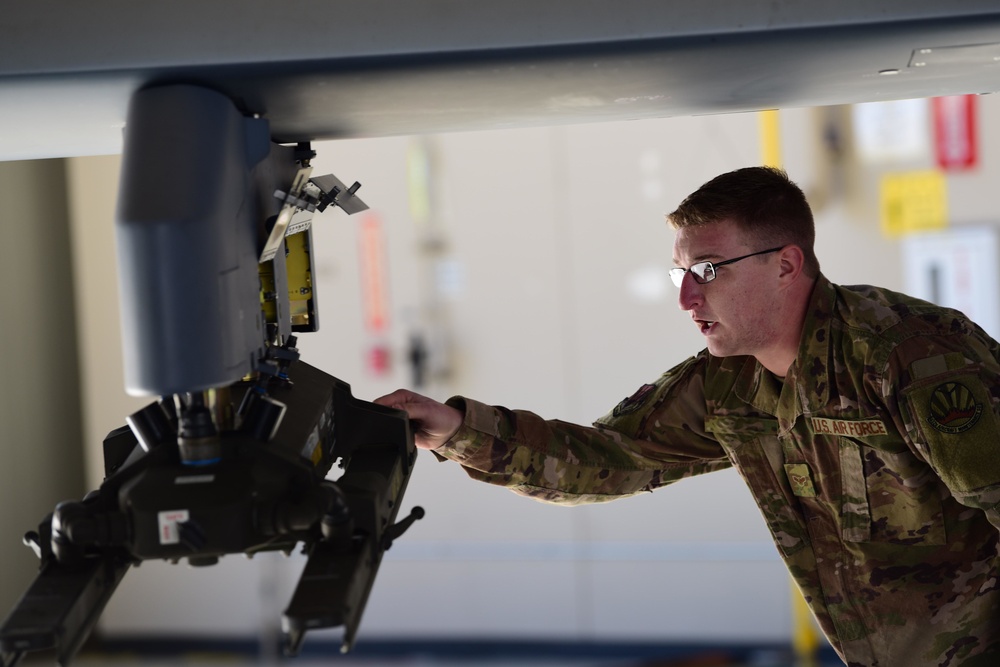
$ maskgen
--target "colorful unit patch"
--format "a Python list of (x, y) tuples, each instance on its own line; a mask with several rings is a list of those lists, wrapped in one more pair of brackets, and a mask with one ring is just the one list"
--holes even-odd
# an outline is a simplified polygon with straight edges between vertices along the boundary
[(979, 420), (983, 411), (983, 405), (977, 401), (971, 391), (961, 383), (950, 382), (938, 386), (931, 395), (929, 402), (929, 408), (928, 421), (934, 428), (942, 432), (952, 434), (958, 434), (970, 430)]

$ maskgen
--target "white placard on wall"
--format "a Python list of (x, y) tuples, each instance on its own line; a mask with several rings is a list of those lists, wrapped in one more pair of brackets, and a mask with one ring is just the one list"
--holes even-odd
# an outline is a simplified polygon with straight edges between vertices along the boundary
[(993, 225), (955, 227), (943, 232), (907, 236), (902, 240), (906, 290), (910, 295), (962, 311), (996, 339), (1000, 336), (1000, 251), (1000, 230)]

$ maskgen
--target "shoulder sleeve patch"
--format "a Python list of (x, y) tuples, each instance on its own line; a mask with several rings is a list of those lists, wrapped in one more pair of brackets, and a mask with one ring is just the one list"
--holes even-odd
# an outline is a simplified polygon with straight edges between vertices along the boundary
[(906, 391), (906, 397), (917, 428), (928, 448), (929, 462), (944, 482), (955, 492), (964, 493), (1000, 483), (1000, 431), (997, 418), (992, 406), (990, 392), (979, 377), (971, 373), (953, 374), (919, 385)]
[(936, 386), (929, 396), (926, 414), (927, 422), (934, 428), (943, 433), (956, 435), (970, 430), (978, 424), (984, 409), (984, 403), (976, 397), (968, 387), (960, 382), (947, 382)]
[[(612, 411), (594, 422), (596, 426), (606, 427), (632, 437), (638, 437), (643, 430), (649, 416), (657, 411), (679, 385), (691, 388), (688, 384), (692, 377), (692, 373), (699, 367), (700, 357), (692, 357), (665, 373), (653, 382), (644, 384), (630, 396), (621, 401)], [(699, 396), (687, 396), (685, 401), (675, 403), (676, 410), (671, 412), (679, 419), (683, 420), (683, 415), (690, 411), (683, 406), (692, 405), (705, 402), (700, 389), (700, 383), (695, 383), (699, 389), (695, 393)], [(700, 421), (704, 422), (704, 408), (701, 408)]]
[(614, 408), (612, 415), (617, 417), (634, 412), (644, 405), (645, 403), (653, 393), (656, 387), (654, 384), (644, 384), (631, 396), (625, 399)]

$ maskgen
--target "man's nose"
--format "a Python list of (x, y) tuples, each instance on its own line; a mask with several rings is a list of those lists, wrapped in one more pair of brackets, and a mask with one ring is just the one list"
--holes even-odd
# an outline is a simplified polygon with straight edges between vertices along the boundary
[(686, 311), (691, 310), (702, 303), (703, 299), (703, 286), (695, 281), (692, 273), (689, 271), (684, 274), (681, 285), (679, 289), (678, 304), (680, 309)]

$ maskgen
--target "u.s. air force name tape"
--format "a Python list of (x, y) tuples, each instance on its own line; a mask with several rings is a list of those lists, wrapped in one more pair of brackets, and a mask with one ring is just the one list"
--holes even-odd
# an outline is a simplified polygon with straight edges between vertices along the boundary
[(887, 435), (887, 430), (884, 423), (879, 419), (847, 420), (834, 419), (821, 417), (812, 417), (810, 421), (813, 432), (817, 434), (826, 434), (856, 437)]

